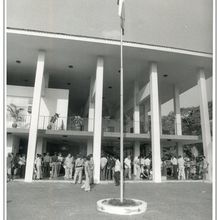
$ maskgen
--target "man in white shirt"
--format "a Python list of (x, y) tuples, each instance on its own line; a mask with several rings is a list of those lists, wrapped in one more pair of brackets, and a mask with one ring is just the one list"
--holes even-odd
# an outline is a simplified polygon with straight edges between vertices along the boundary
[(150, 169), (151, 160), (148, 158), (150, 157), (146, 157), (144, 161), (144, 166), (148, 167), (146, 168), (149, 169)]
[(128, 179), (131, 179), (131, 158), (129, 154), (125, 159), (124, 162), (125, 170), (125, 174), (124, 175), (126, 179), (128, 176)]
[(174, 155), (173, 155), (171, 159), (171, 163), (173, 167), (173, 175), (174, 179), (175, 179), (179, 178), (177, 176), (177, 172), (178, 164), (177, 160)]
[(178, 179), (186, 180), (185, 179), (185, 166), (184, 168), (185, 161), (183, 157), (182, 156), (181, 154), (178, 159)]
[(100, 160), (100, 176), (101, 180), (105, 180), (106, 176), (106, 169), (107, 159), (103, 154)]
[(116, 157), (115, 166), (114, 177), (115, 181), (115, 185), (118, 186), (120, 185), (120, 176), (121, 164), (119, 160), (119, 157)]

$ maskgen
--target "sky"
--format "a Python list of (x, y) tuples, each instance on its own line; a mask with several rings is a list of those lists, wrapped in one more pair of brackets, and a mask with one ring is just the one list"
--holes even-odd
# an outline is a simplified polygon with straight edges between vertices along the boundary
[[(194, 86), (194, 87), (188, 90), (180, 95), (180, 107), (195, 107), (199, 106), (199, 95), (198, 86)], [(161, 109), (162, 113), (162, 115), (168, 115), (168, 113), (174, 109), (173, 106), (173, 99), (169, 101), (162, 105)], [(206, 80), (207, 88), (207, 95), (208, 101), (212, 101), (212, 77), (211, 77)]]

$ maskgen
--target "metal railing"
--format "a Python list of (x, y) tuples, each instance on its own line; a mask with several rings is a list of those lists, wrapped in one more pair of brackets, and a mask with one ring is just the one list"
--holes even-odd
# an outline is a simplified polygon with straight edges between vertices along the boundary
[[(49, 130), (65, 130), (86, 131), (93, 130), (94, 119), (90, 118), (83, 118), (79, 119), (80, 123), (77, 123), (77, 120), (75, 116), (64, 117), (60, 117), (56, 119), (54, 123), (50, 122), (53, 116), (40, 116), (39, 118), (38, 125), (38, 129)], [(118, 119), (109, 119), (103, 118), (102, 121), (102, 128), (104, 132), (120, 132), (120, 120)], [(30, 129), (31, 115), (25, 115), (17, 122), (16, 123), (16, 128)], [(131, 121), (127, 122), (124, 123), (124, 132), (127, 133), (134, 133), (134, 123), (131, 119)], [(15, 127), (14, 120), (11, 116), (7, 115), (7, 128), (11, 128)], [(140, 124), (140, 133), (148, 133), (149, 128), (148, 130), (146, 127), (143, 122), (138, 122), (137, 120), (137, 125)]]

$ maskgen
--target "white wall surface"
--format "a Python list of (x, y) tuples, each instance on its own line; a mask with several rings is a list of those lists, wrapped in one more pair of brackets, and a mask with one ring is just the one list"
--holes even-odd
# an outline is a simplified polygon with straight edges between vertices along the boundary
[[(126, 17), (125, 28), (125, 40), (129, 41), (187, 49), (206, 52), (212, 52), (212, 38), (213, 0), (195, 0), (191, 1), (179, 0), (155, 0), (151, 1), (143, 0), (130, 0), (125, 2)], [(119, 39), (120, 35), (118, 11), (118, 7), (115, 0), (52, 0), (48, 1), (42, 0), (21, 0), (17, 1), (11, 0), (7, 0), (7, 27), (15, 28), (28, 29), (51, 32), (78, 35), (115, 39)]]
[(13, 153), (15, 154), (19, 152), (19, 146), (20, 138), (11, 134), (7, 134), (7, 153)]

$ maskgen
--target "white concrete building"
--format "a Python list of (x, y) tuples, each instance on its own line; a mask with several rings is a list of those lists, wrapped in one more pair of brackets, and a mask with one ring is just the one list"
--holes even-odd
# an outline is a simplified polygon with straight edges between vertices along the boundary
[[(21, 151), (27, 153), (27, 161), (25, 181), (32, 181), (33, 166), (35, 154), (57, 151), (88, 154), (93, 153), (95, 165), (94, 178), (97, 184), (100, 180), (100, 161), (101, 151), (118, 153), (119, 149), (120, 128), (119, 123), (120, 60), (119, 21), (116, 1), (99, 0), (91, 1), (74, 1), (61, 2), (57, 0), (52, 1), (33, 1), (21, 0), (17, 1), (7, 0), (7, 103), (23, 108), (21, 112), (22, 118), (17, 124), (16, 128), (12, 127), (12, 118), (7, 115), (7, 151), (15, 153)], [(161, 157), (163, 146), (167, 146), (168, 141), (171, 146), (175, 146), (181, 153), (183, 144), (203, 142), (203, 152), (210, 163), (209, 179), (212, 180), (212, 144), (208, 112), (208, 104), (205, 78), (212, 77), (212, 1), (198, 0), (191, 2), (190, 6), (181, 1), (173, 1), (165, 4), (162, 0), (155, 1), (126, 1), (126, 27), (124, 40), (124, 110), (126, 117), (124, 131), (125, 151), (137, 157), (142, 149), (146, 152), (152, 148), (153, 182), (161, 182)], [(182, 134), (179, 95), (196, 85), (200, 86), (200, 105), (202, 132), (202, 137)], [(161, 125), (161, 105), (174, 97), (174, 108), (176, 116), (174, 135), (163, 135)], [(81, 128), (74, 127), (73, 115), (81, 116), (83, 120)], [(56, 113), (60, 114), (58, 120), (48, 129), (50, 119)], [(149, 128), (149, 115), (152, 120)]]

